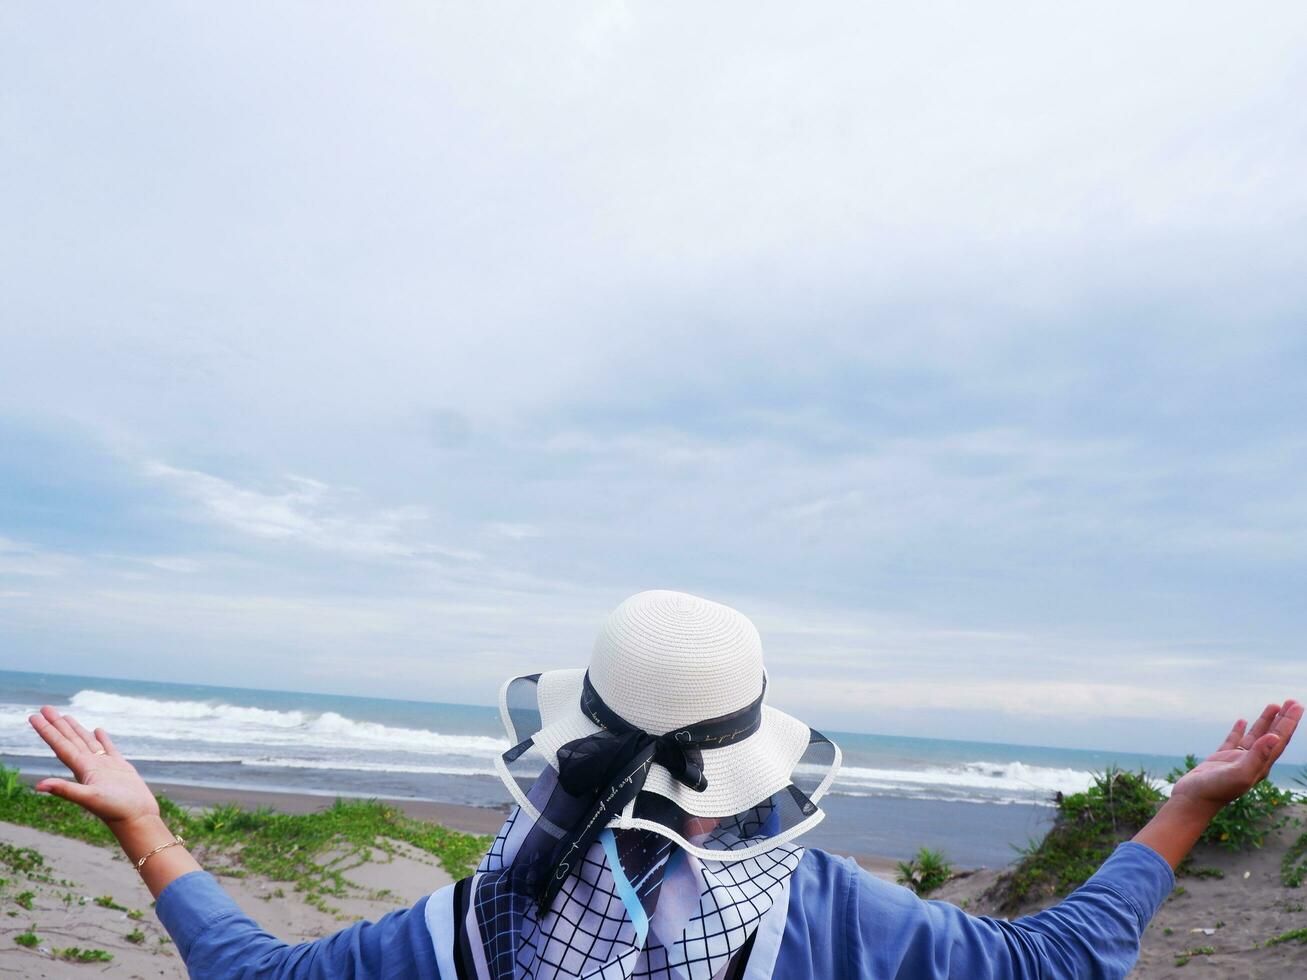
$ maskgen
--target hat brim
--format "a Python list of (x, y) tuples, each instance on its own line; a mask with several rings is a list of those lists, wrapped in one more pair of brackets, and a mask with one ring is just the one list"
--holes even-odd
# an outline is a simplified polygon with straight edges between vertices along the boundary
[[(742, 861), (795, 838), (820, 823), (826, 814), (815, 804), (826, 794), (842, 762), (839, 748), (790, 715), (764, 704), (759, 730), (741, 742), (701, 751), (707, 787), (699, 793), (674, 778), (663, 766), (652, 764), (642, 790), (664, 797), (686, 814), (704, 818), (732, 817), (789, 790), (795, 783), (795, 771), (816, 738), (833, 750), (824, 772), (812, 773), (806, 781), (818, 780), (815, 788), (803, 795), (814, 805), (811, 812), (792, 825), (751, 845), (726, 851), (701, 847), (665, 824), (635, 817), (636, 800), (607, 826), (622, 829), (641, 828), (665, 835), (701, 859)], [(510, 679), (500, 691), (500, 714), (511, 742), (517, 744), (530, 737), (533, 751), (556, 772), (558, 748), (569, 742), (595, 733), (600, 729), (580, 709), (584, 669), (563, 669), (539, 674), (535, 686), (540, 722), (537, 732), (518, 731), (509, 708), (508, 693), (517, 678)], [(496, 770), (520, 807), (534, 819), (540, 815), (502, 757), (495, 757)]]

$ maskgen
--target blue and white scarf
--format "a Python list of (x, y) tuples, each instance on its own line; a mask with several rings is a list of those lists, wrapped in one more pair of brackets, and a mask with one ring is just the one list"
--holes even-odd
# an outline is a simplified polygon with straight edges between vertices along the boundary
[[(559, 977), (604, 980), (752, 980), (769, 976), (784, 924), (790, 879), (804, 851), (798, 845), (782, 844), (750, 859), (719, 862), (699, 859), (660, 834), (646, 830), (604, 829), (546, 908), (539, 904), (538, 891), (513, 860), (536, 821), (515, 807), (474, 874), (431, 895), (425, 911), (442, 976), (462, 980), (554, 980)], [(548, 769), (530, 795), (547, 795), (553, 775)]]

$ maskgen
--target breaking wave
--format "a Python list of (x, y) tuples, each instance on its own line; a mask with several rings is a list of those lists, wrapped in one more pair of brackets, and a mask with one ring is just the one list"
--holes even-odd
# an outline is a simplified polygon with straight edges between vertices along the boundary
[[(493, 775), (492, 760), (509, 747), (506, 739), (347, 718), (335, 711), (283, 710), (235, 705), (219, 700), (166, 700), (83, 689), (72, 696), (68, 709), (85, 723), (105, 727), (128, 755), (138, 761), (219, 767), (234, 766), (270, 769), (376, 772), (459, 777)], [(834, 796), (861, 797), (889, 796), (949, 801), (1049, 804), (1056, 793), (1069, 794), (1085, 790), (1092, 782), (1092, 773), (1080, 769), (1039, 766), (1017, 761), (997, 762), (978, 760), (908, 766), (845, 764), (830, 790)], [(0, 704), (0, 753), (38, 755), (38, 748), (24, 722), (28, 706)]]
[(831, 791), (834, 795), (919, 797), (940, 800), (1015, 803), (1049, 803), (1055, 793), (1071, 794), (1083, 791), (1092, 784), (1093, 773), (1076, 769), (1044, 767), (1018, 762), (969, 761), (950, 765), (932, 766), (919, 769), (866, 767), (846, 765), (841, 768)]
[[(397, 752), (427, 756), (483, 759), (488, 762), (509, 747), (506, 740), (471, 734), (449, 734), (423, 729), (399, 727), (347, 718), (335, 712), (283, 711), (206, 701), (163, 700), (114, 694), (93, 690), (81, 690), (71, 698), (67, 710), (86, 723), (106, 728), (119, 743), (146, 742), (157, 751), (159, 742), (186, 743), (192, 749), (172, 753), (148, 752), (141, 755), (168, 755), (177, 761), (196, 757), (198, 747), (223, 746), (250, 749), (273, 747), (310, 750), (306, 761), (315, 761), (327, 750), (340, 750), (349, 754), (338, 760), (338, 768), (351, 768), (349, 756), (362, 752), (386, 753)], [(222, 754), (224, 758), (246, 761), (263, 753), (246, 751)], [(25, 717), (24, 711), (0, 711), (0, 723), (9, 722), (8, 716)]]

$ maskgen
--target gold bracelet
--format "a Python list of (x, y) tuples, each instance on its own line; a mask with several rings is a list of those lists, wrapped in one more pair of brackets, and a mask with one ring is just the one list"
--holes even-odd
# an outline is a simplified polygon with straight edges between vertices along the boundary
[(159, 852), (175, 845), (183, 845), (186, 843), (183, 837), (174, 834), (174, 839), (155, 848), (140, 858), (135, 864), (135, 869), (139, 872), (148, 859)]

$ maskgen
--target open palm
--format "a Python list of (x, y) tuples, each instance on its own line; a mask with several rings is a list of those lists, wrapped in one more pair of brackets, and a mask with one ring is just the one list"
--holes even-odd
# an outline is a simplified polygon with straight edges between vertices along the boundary
[(1291, 699), (1281, 704), (1269, 704), (1250, 728), (1243, 719), (1237, 721), (1219, 748), (1176, 782), (1172, 790), (1172, 799), (1182, 798), (1217, 809), (1242, 795), (1267, 776), (1273, 764), (1285, 750), (1304, 712), (1304, 705)]
[(52, 707), (44, 706), (40, 713), (30, 716), (29, 722), (58, 758), (72, 773), (76, 781), (56, 778), (42, 779), (35, 787), (38, 791), (52, 793), (74, 802), (109, 824), (159, 815), (159, 808), (154, 795), (132, 765), (118, 752), (108, 734), (102, 728), (89, 733), (70, 715), (61, 715)]

